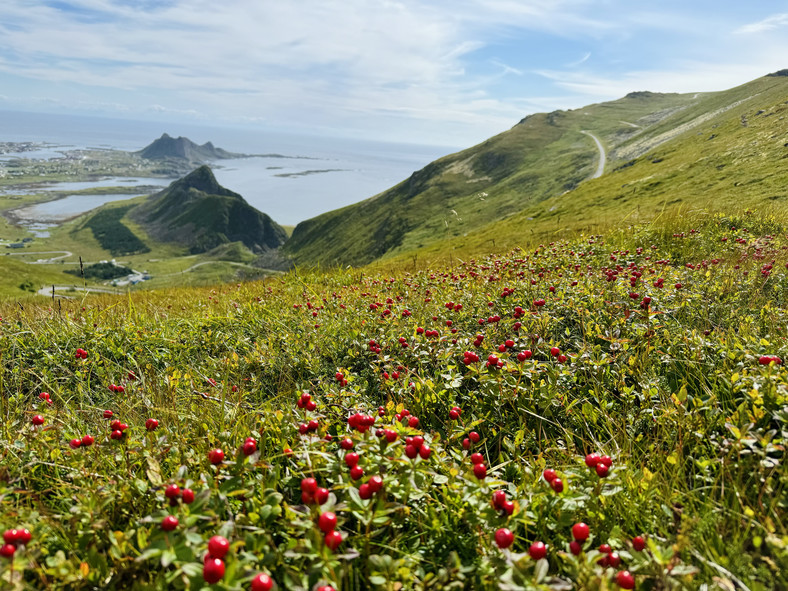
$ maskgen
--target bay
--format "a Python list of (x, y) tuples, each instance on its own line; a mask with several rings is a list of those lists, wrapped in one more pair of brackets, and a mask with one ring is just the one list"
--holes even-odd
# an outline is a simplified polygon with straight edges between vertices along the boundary
[[(431, 161), (456, 150), (450, 147), (400, 144), (334, 137), (298, 135), (249, 127), (241, 128), (218, 127), (80, 116), (0, 111), (0, 141), (48, 143), (55, 146), (53, 151), (80, 148), (115, 149), (134, 151), (141, 149), (165, 133), (174, 137), (183, 136), (199, 144), (209, 142), (231, 152), (269, 156), (218, 161), (211, 164), (218, 181), (227, 188), (241, 194), (251, 205), (269, 215), (280, 224), (292, 225), (321, 213), (349, 205), (375, 195), (404, 180)], [(47, 154), (53, 149), (47, 145)]]

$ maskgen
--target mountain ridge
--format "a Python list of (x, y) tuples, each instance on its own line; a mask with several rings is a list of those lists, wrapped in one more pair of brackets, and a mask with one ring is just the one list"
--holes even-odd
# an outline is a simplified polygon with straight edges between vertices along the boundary
[(202, 164), (208, 161), (244, 157), (244, 154), (236, 154), (214, 146), (210, 141), (202, 145), (197, 144), (186, 137), (180, 136), (175, 138), (165, 133), (160, 137), (144, 148), (133, 153), (143, 158), (150, 160), (175, 160), (184, 161), (190, 164)]
[[(495, 235), (495, 224), (513, 217), (522, 218), (531, 209), (544, 218), (549, 212), (539, 205), (561, 197), (564, 216), (569, 215), (569, 209), (579, 187), (606, 181), (612, 173), (641, 162), (661, 163), (659, 153), (674, 146), (693, 154), (700, 149), (692, 142), (696, 133), (714, 136), (715, 127), (732, 123), (735, 133), (727, 136), (732, 145), (704, 146), (704, 159), (716, 149), (746, 151), (746, 146), (755, 140), (754, 129), (746, 127), (746, 119), (788, 98), (787, 77), (768, 75), (727, 91), (677, 94), (636, 91), (616, 100), (572, 110), (530, 114), (509, 129), (477, 145), (436, 160), (393, 187), (356, 204), (316, 216), (297, 225), (283, 250), (300, 265), (363, 265), (387, 257), (406, 255), (445, 242), (456, 243), (479, 232)], [(681, 161), (681, 166), (659, 185), (649, 187), (651, 193), (659, 187), (692, 187), (692, 179), (685, 178), (690, 162)], [(600, 156), (592, 139), (581, 134), (585, 129), (600, 139), (609, 160), (600, 179), (591, 180)], [(619, 193), (611, 184), (608, 195), (596, 195), (597, 201), (614, 203)], [(749, 173), (746, 167), (738, 167), (745, 179)], [(683, 202), (701, 197), (686, 195)]]

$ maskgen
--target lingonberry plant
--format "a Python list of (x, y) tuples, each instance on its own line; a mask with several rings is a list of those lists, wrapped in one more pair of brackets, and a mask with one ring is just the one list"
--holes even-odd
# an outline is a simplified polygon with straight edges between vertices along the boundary
[(708, 219), (693, 228), (636, 227), (423, 270), (296, 272), (267, 281), (215, 288), (135, 294), (121, 301), (98, 295), (93, 307), (64, 302), (62, 316), (35, 305), (0, 310), (15, 324), (0, 323), (0, 503), (0, 587), (13, 589), (186, 588), (247, 589), (607, 589), (788, 588), (786, 430), (788, 405), (786, 231), (771, 220), (747, 217)]

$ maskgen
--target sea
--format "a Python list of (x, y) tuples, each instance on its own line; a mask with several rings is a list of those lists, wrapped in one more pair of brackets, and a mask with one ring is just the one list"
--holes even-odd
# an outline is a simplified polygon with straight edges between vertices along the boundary
[(322, 213), (349, 205), (375, 195), (395, 185), (437, 158), (458, 151), (456, 147), (403, 144), (335, 137), (302, 135), (266, 130), (254, 127), (240, 128), (116, 119), (86, 116), (0, 111), (0, 142), (31, 142), (48, 144), (44, 149), (23, 156), (46, 159), (60, 156), (60, 150), (80, 148), (115, 149), (127, 151), (138, 151), (166, 133), (173, 137), (184, 136), (198, 144), (209, 142), (230, 152), (269, 156), (215, 161), (210, 164), (221, 185), (240, 194), (255, 208), (266, 213), (281, 225), (293, 225)]

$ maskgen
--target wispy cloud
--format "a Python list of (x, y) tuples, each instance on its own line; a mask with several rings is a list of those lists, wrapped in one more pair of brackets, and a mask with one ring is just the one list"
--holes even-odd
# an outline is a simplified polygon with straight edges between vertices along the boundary
[(0, 15), (0, 68), (4, 94), (23, 105), (28, 96), (44, 96), (48, 90), (62, 108), (88, 109), (166, 117), (174, 116), (219, 122), (257, 122), (346, 133), (373, 133), (405, 140), (408, 134), (424, 141), (473, 141), (507, 128), (531, 110), (581, 105), (590, 98), (611, 98), (636, 89), (703, 91), (722, 88), (746, 81), (753, 71), (775, 69), (773, 56), (788, 55), (788, 48), (778, 35), (755, 41), (748, 35), (722, 36), (710, 31), (766, 32), (788, 23), (788, 14), (773, 15), (746, 26), (740, 15), (729, 17), (724, 12), (692, 11), (684, 2), (668, 0), (659, 9), (642, 9), (620, 0), (301, 0), (297, 2), (184, 0), (5, 0)]
[(761, 33), (783, 27), (788, 25), (788, 13), (781, 13), (772, 15), (760, 21), (745, 25), (737, 29), (736, 32), (742, 34), (746, 34)]

